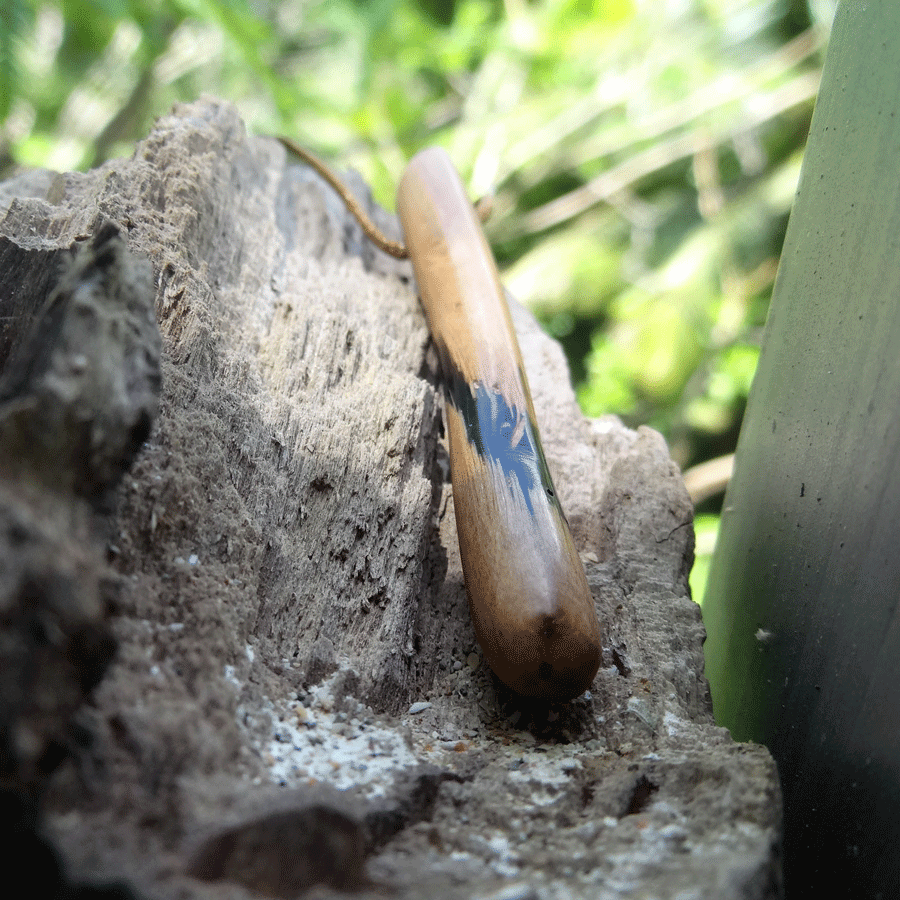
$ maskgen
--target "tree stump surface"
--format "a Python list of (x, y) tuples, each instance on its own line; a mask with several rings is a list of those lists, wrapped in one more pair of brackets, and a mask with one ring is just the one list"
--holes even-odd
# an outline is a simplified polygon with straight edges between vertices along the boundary
[[(69, 676), (80, 684), (35, 726), (13, 699), (5, 661), (29, 653), (22, 621), (3, 627), (6, 786), (40, 817), (35, 833), (61, 858), (67, 880), (83, 884), (116, 882), (145, 897), (342, 896), (460, 898), (778, 897), (781, 795), (774, 763), (763, 747), (735, 743), (713, 721), (703, 662), (704, 625), (687, 587), (693, 551), (692, 506), (662, 438), (650, 429), (629, 430), (613, 417), (586, 421), (577, 408), (561, 350), (520, 306), (514, 312), (548, 461), (586, 569), (604, 632), (603, 663), (590, 692), (567, 705), (528, 704), (497, 683), (481, 658), (467, 610), (441, 424), (440, 376), (408, 265), (390, 260), (369, 245), (334, 195), (274, 140), (249, 136), (234, 107), (206, 98), (164, 117), (131, 156), (86, 173), (29, 172), (0, 184), (0, 297), (4, 305), (0, 424), (21, 413), (33, 391), (27, 352), (59, 365), (59, 329), (44, 304), (76, 246), (100, 259), (111, 240), (123, 269), (144, 271), (145, 320), (155, 311), (161, 337), (159, 415), (155, 422), (154, 337), (133, 325), (110, 327), (111, 343), (90, 340), (53, 382), (60, 404), (70, 403), (75, 369), (118, 366), (117, 388), (93, 412), (62, 419), (73, 446), (51, 458), (14, 428), (0, 429), (5, 459), (0, 505), (57, 525), (31, 568), (65, 567), (99, 648), (86, 665), (93, 679), (54, 668), (43, 684), (52, 695)], [(0, 545), (0, 608), (8, 612), (43, 602), (45, 583), (22, 575), (14, 527)], [(375, 219), (399, 237), (395, 219), (368, 202)], [(71, 662), (70, 644), (48, 642)]]

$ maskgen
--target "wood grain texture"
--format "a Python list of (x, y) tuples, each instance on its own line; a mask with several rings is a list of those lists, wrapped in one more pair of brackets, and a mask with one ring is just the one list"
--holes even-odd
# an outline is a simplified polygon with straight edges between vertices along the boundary
[(592, 596), (544, 458), (518, 344), (493, 258), (453, 164), (442, 150), (433, 147), (417, 155), (408, 166), (398, 190), (398, 210), (430, 328), (441, 358), (446, 391), (452, 479), (461, 556), (474, 629), (490, 666), (507, 685), (526, 696), (569, 700), (586, 690), (598, 669), (601, 650), (600, 630)]

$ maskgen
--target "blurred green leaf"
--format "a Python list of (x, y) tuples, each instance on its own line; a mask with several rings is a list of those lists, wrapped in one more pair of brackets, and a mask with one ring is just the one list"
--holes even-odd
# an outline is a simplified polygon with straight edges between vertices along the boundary
[(718, 535), (720, 520), (718, 515), (702, 514), (696, 516), (694, 521), (695, 537), (695, 562), (690, 574), (690, 585), (692, 597), (698, 604), (702, 604), (706, 588), (712, 556)]
[(17, 43), (28, 26), (31, 11), (23, 0), (0, 0), (0, 121), (7, 117), (11, 109), (13, 98), (17, 90), (18, 81)]

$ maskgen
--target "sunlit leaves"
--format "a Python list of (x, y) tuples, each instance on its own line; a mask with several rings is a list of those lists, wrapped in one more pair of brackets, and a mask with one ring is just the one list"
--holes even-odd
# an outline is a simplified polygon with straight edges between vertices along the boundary
[(358, 168), (387, 207), (406, 158), (428, 142), (446, 145), (474, 195), (495, 190), (495, 212), (487, 228), (509, 287), (565, 344), (583, 407), (591, 414), (613, 412), (663, 429), (682, 464), (696, 459), (717, 435), (733, 435), (746, 400), (810, 115), (834, 0), (785, 3), (779, 0), (371, 0), (0, 0), (4, 27), (0, 40), (0, 153), (18, 162), (65, 168), (91, 164), (128, 149), (173, 102), (209, 92), (235, 102), (252, 131), (287, 133), (343, 166)]
[(18, 45), (19, 37), (30, 23), (29, 19), (31, 11), (23, 0), (0, 0), (0, 123), (8, 116), (11, 110), (13, 97), (18, 87)]

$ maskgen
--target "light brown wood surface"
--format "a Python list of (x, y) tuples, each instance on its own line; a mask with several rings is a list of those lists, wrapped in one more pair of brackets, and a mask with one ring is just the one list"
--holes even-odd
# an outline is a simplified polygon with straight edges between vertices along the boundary
[(601, 633), (591, 592), (544, 460), (522, 359), (494, 261), (473, 208), (447, 153), (436, 147), (420, 152), (408, 165), (398, 190), (398, 211), (429, 326), (441, 358), (446, 391), (452, 479), (461, 556), (475, 633), (492, 669), (508, 686), (527, 696), (569, 700), (588, 688), (600, 664)]

